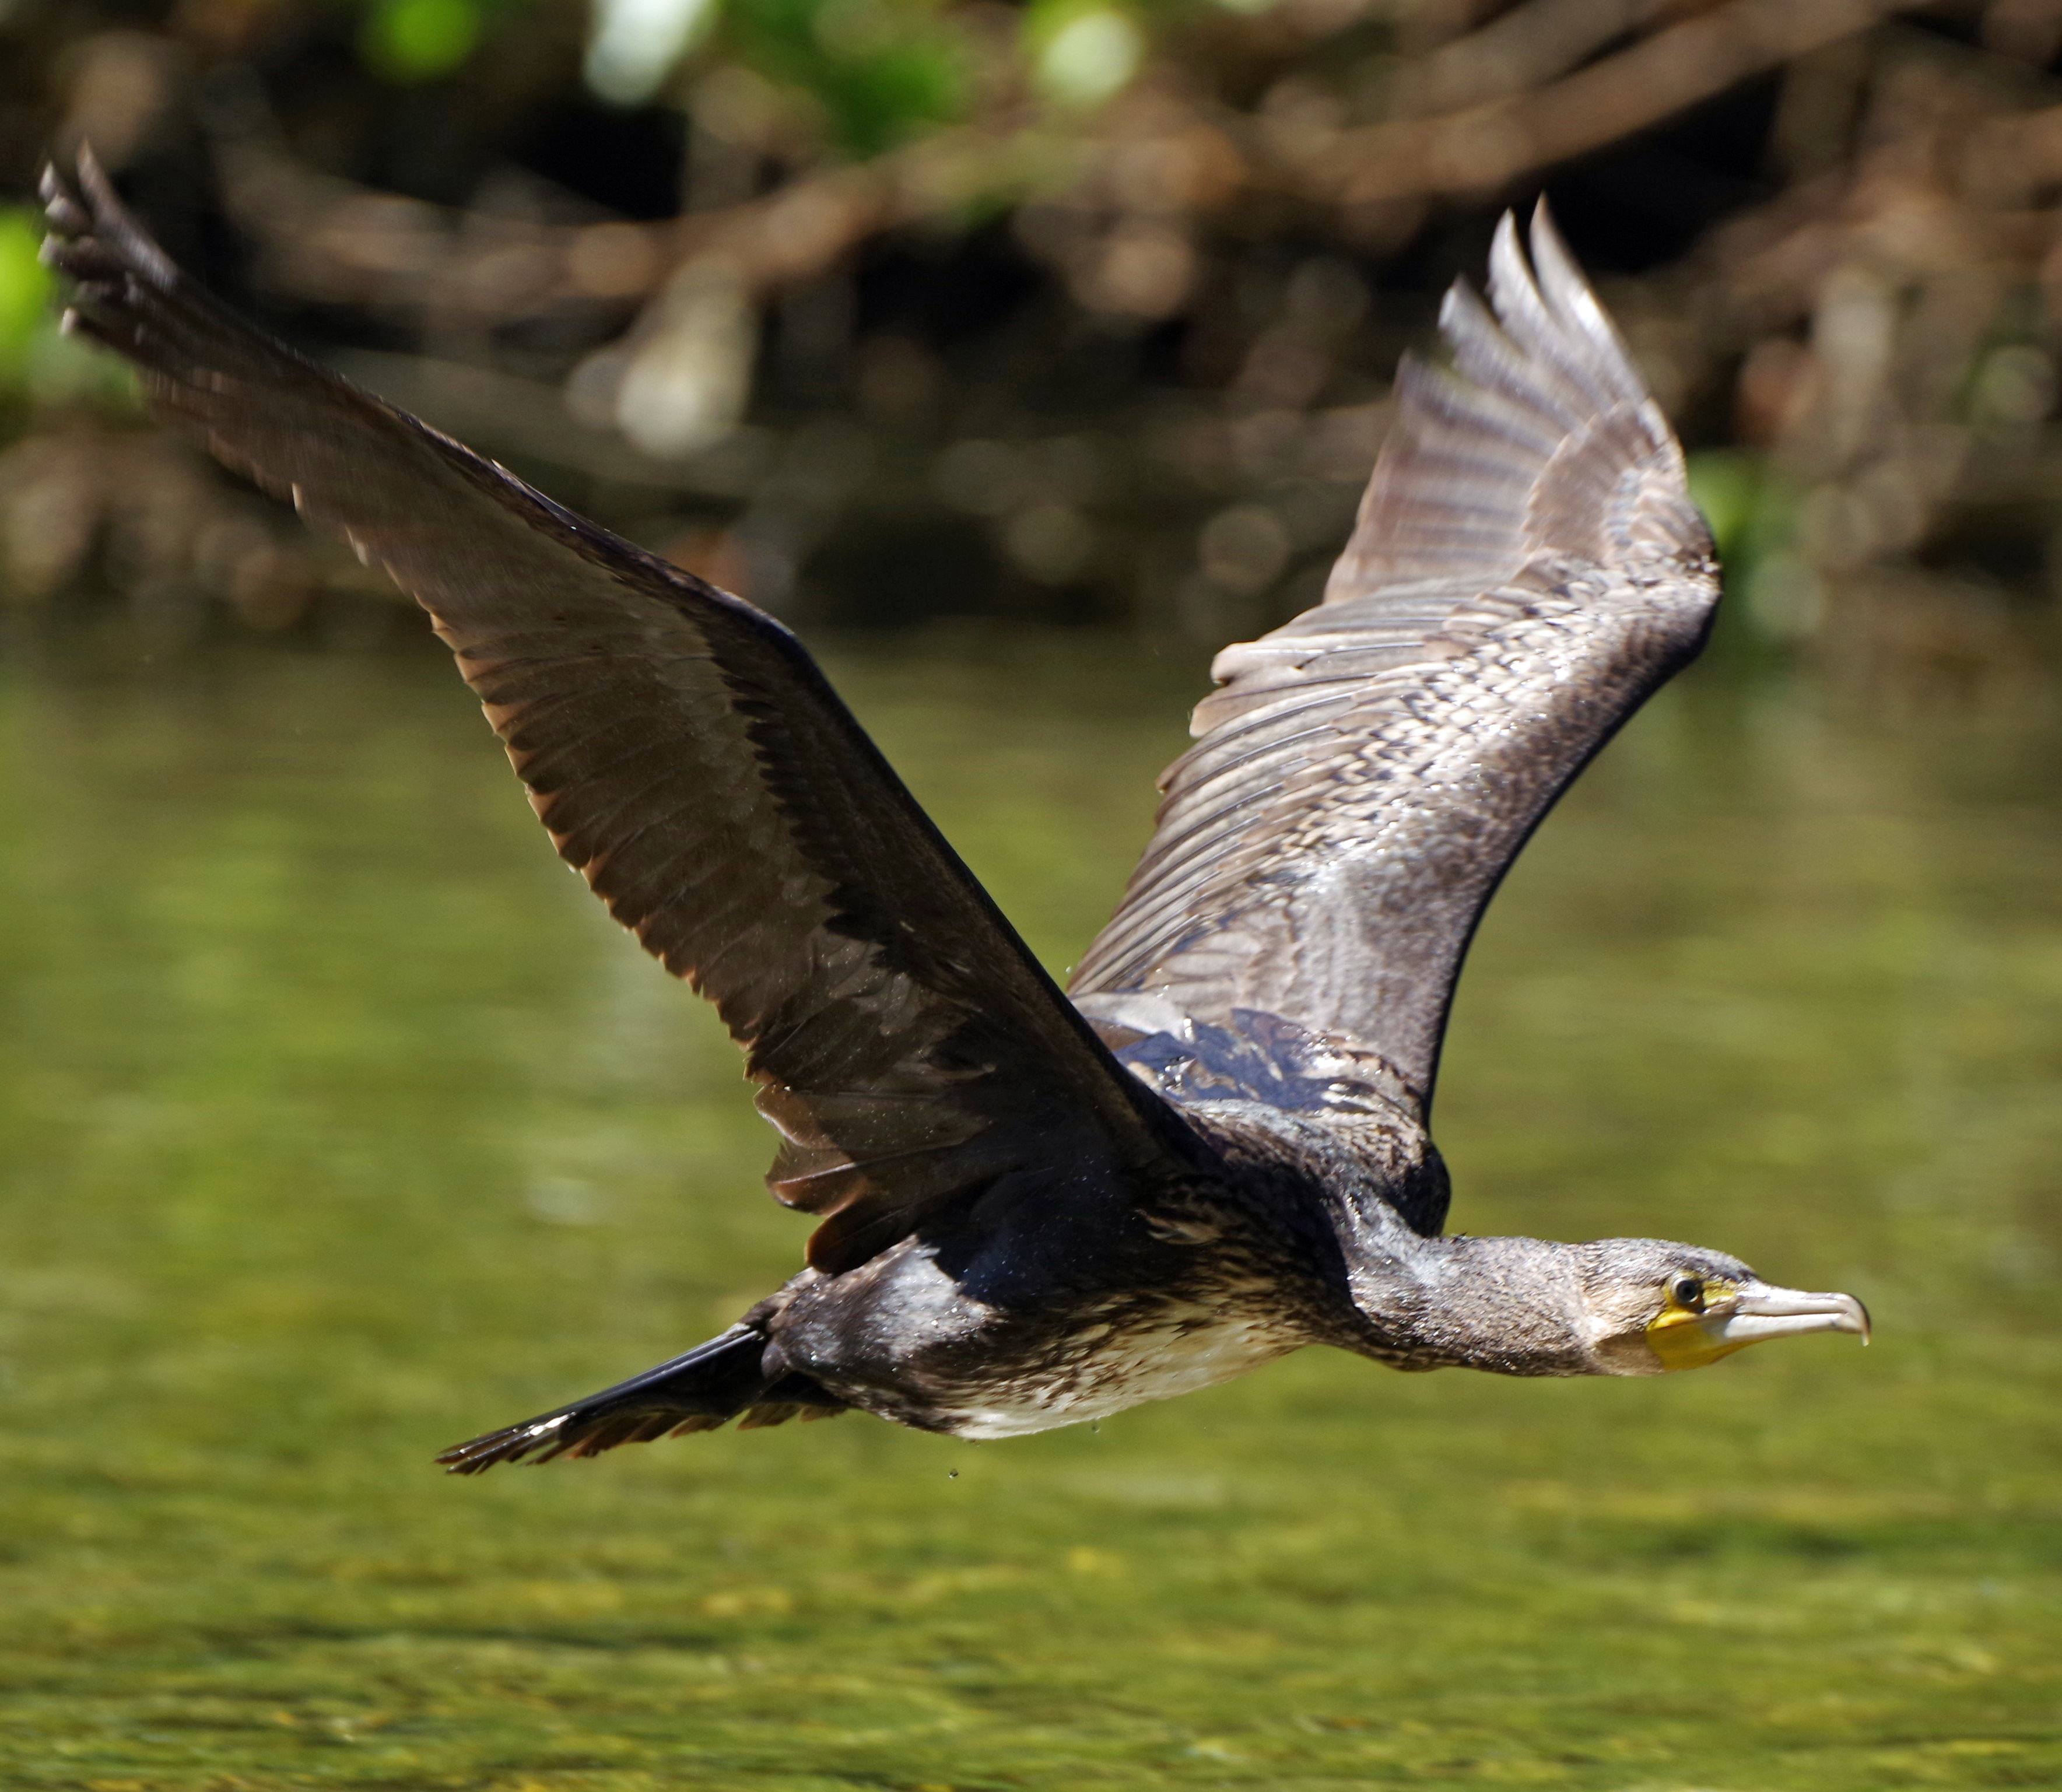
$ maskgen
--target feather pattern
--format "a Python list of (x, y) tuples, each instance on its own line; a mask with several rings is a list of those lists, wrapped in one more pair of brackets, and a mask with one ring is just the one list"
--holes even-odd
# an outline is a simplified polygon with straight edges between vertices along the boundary
[(937, 832), (790, 633), (767, 615), (562, 509), (499, 467), (262, 336), (190, 283), (126, 212), (90, 157), (81, 156), (77, 189), (48, 174), (49, 259), (78, 282), (69, 321), (134, 361), (154, 405), (198, 427), (215, 453), (344, 538), (423, 606), (477, 696), (558, 849), (653, 955), (716, 1004), (759, 1082), (758, 1107), (780, 1136), (769, 1185), (782, 1201), (824, 1217), (810, 1248), (819, 1268), (851, 1268), (905, 1235), (926, 1214), (1013, 1171), (1066, 1157), (1076, 1171), (1128, 1181), (1178, 1156), (1188, 1134), (1161, 1102), (1115, 1064)]
[[(1491, 252), (1490, 309), (1458, 284), (1442, 311), (1451, 370), (1407, 361), (1398, 374), (1399, 413), (1321, 605), (1258, 641), (1228, 647), (1212, 667), (1219, 687), (1193, 712), (1197, 745), (1165, 773), (1157, 828), (1117, 914), (1084, 959), (1071, 987), (1076, 1001), (1139, 1068), (1170, 1061), (1166, 1041), (1145, 1049), (1141, 1036), (1270, 1037), (1314, 1065), (1428, 1108), (1453, 985), (1476, 922), (1506, 867), (1559, 792), (1640, 703), (1702, 646), (1719, 594), (1710, 537), (1688, 498), (1679, 449), (1614, 330), (1541, 210), (1526, 256), (1506, 215)], [(1178, 1098), (1180, 1082), (1164, 1072), (1151, 1079)]]

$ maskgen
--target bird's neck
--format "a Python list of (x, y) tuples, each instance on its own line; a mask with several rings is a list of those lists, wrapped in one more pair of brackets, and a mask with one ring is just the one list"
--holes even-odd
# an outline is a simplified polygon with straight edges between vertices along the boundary
[(1520, 1376), (1571, 1376), (1595, 1372), (1583, 1298), (1585, 1267), (1583, 1246), (1520, 1237), (1450, 1237), (1415, 1240), (1407, 1255), (1388, 1265), (1367, 1267), (1366, 1293), (1356, 1288), (1356, 1301), (1385, 1340), (1424, 1366), (1463, 1366)]

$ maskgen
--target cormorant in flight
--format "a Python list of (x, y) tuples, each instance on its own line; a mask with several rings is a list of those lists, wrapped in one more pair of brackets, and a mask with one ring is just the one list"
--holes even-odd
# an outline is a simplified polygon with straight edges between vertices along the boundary
[(1221, 1382), (1303, 1345), (1328, 1344), (1406, 1369), (1458, 1365), (1514, 1375), (1643, 1374), (1700, 1366), (1762, 1339), (1868, 1328), (1855, 1298), (1771, 1286), (1734, 1257), (1679, 1243), (1442, 1236), (1449, 1188), (1426, 1123), (1450, 996), (1472, 929), (1511, 858), (1562, 790), (1644, 699), (1699, 650), (1719, 594), (1711, 540), (1687, 494), (1681, 451), (1615, 332), (1542, 213), (1525, 251), (1507, 215), (1491, 251), (1489, 309), (1457, 284), (1442, 313), (1453, 370), (1405, 363), (1394, 423), (1321, 604), (1257, 641), (1225, 649), (1124, 900), (1062, 994), (907, 792), (792, 634), (766, 615), (556, 505), (501, 468), (266, 338), (195, 287), (134, 221), (87, 154), (72, 181), (47, 170), (48, 259), (76, 283), (66, 322), (130, 359), (157, 408), (195, 427), (215, 453), (347, 539), (423, 606), (485, 708), (556, 847), (652, 954), (718, 1006), (780, 1140), (768, 1185), (783, 1202), (820, 1217), (802, 1270), (717, 1337), (620, 1385), (445, 1452), (453, 1471), (850, 1409), (968, 1438), (1034, 1433)]

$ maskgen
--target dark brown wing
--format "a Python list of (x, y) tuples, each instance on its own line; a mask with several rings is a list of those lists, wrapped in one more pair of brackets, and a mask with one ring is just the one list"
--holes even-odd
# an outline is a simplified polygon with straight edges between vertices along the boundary
[(1065, 1159), (1073, 1171), (1136, 1169), (1160, 1157), (1184, 1130), (1158, 1100), (1117, 1067), (948, 847), (790, 634), (770, 618), (560, 508), (499, 467), (271, 342), (196, 290), (123, 211), (90, 158), (82, 157), (76, 192), (47, 173), (48, 259), (78, 283), (69, 321), (128, 356), (158, 407), (198, 425), (216, 455), (291, 499), (311, 520), (340, 533), (423, 605), (485, 708), (559, 850), (656, 957), (715, 1002), (761, 1086), (757, 1104), (782, 1137), (768, 1183), (783, 1201), (826, 1217), (810, 1246), (818, 1267), (847, 1268), (903, 1236), (926, 1211), (1010, 1172)]
[[(1478, 918), (1511, 860), (1555, 797), (1639, 704), (1701, 647), (1719, 592), (1710, 538), (1687, 494), (1680, 451), (1618, 337), (1542, 214), (1534, 222), (1530, 267), (1506, 214), (1492, 251), (1490, 315), (1463, 286), (1450, 293), (1441, 318), (1455, 371), (1406, 363), (1398, 375), (1399, 413), (1322, 604), (1260, 640), (1226, 648), (1212, 669), (1221, 686), (1193, 713), (1198, 744), (1168, 771), (1157, 828), (1117, 912), (1080, 966), (1071, 992), (1116, 1044), (1160, 1034), (1161, 1086), (1179, 1094), (1178, 1051), (1198, 1028), (1254, 1041), (1297, 1040), (1303, 1081), (1333, 1076), (1428, 1105), (1454, 980)], [(1235, 1068), (1222, 1073), (1254, 1093), (1281, 1098)]]

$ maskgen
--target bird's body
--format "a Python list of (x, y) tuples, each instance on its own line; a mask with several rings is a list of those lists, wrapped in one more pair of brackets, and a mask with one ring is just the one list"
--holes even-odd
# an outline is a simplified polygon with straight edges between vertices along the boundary
[[(928, 1228), (840, 1276), (805, 1269), (755, 1321), (774, 1339), (782, 1360), (846, 1401), (922, 1428), (987, 1438), (1048, 1429), (1218, 1384), (1302, 1346), (1322, 1343), (1402, 1363), (1434, 1347), (1433, 1339), (1382, 1328), (1355, 1300), (1354, 1277), (1391, 1283), (1382, 1310), (1400, 1317), (1403, 1305), (1394, 1297), (1432, 1241), (1412, 1233), (1386, 1197), (1401, 1164), (1341, 1150), (1332, 1137), (1242, 1100), (1197, 1116), (1208, 1167), (1113, 1193), (1097, 1179), (1067, 1185), (1063, 1174), (980, 1197), (952, 1223)], [(1399, 1124), (1390, 1142), (1404, 1151), (1426, 1146), (1422, 1130)]]
[(1034, 1433), (1214, 1385), (1309, 1344), (1331, 1345), (1405, 1369), (1462, 1365), (1514, 1375), (1630, 1374), (1699, 1365), (1763, 1337), (1867, 1326), (1852, 1297), (1771, 1288), (1732, 1257), (1662, 1241), (1446, 1237), (1447, 1177), (1426, 1129), (1446, 1013), (1469, 936), (1505, 868), (1555, 798), (1642, 700), (1699, 650), (1717, 600), (1716, 567), (1672, 437), (1611, 326), (1542, 217), (1526, 257), (1507, 218), (1491, 258), (1492, 315), (1458, 287), (1442, 315), (1455, 370), (1402, 369), (1398, 419), (1322, 604), (1258, 641), (1226, 650), (1125, 899), (1062, 995), (933, 828), (791, 635), (769, 618), (556, 506), (499, 468), (269, 341), (195, 290), (125, 213), (88, 157), (74, 186), (47, 174), (50, 259), (79, 283), (70, 319), (135, 361), (157, 405), (199, 427), (215, 451), (347, 539), (420, 601), (473, 686), (557, 847), (652, 954), (718, 1005), (780, 1141), (768, 1183), (783, 1201), (822, 1217), (804, 1270), (718, 1337), (616, 1387), (445, 1453), (460, 1473), (692, 1430), (858, 1409), (967, 1438)]

